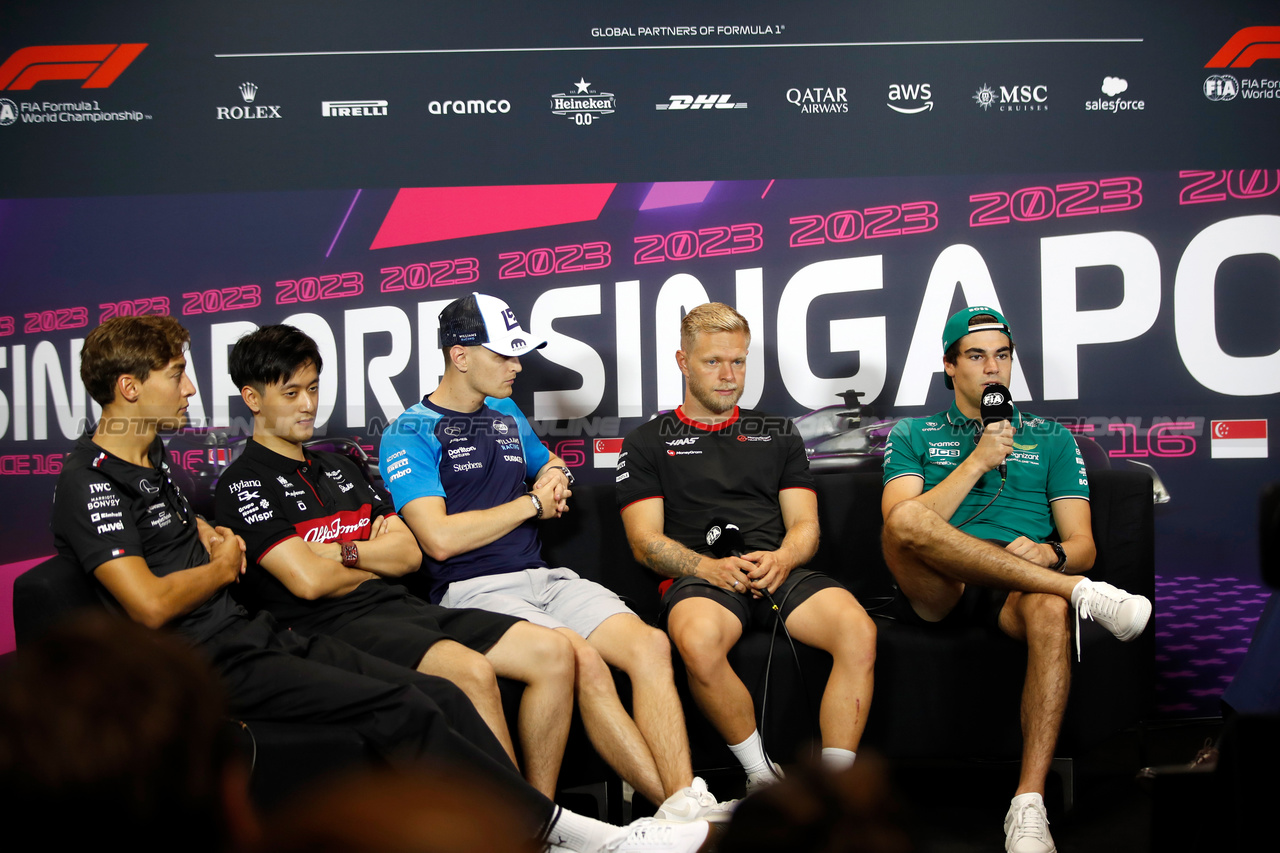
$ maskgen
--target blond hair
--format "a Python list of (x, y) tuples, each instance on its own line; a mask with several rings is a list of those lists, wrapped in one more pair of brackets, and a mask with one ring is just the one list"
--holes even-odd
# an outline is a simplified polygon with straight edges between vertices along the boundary
[(686, 314), (681, 323), (681, 348), (686, 351), (692, 350), (695, 338), (700, 334), (713, 334), (723, 332), (741, 332), (745, 334), (749, 343), (751, 333), (748, 322), (745, 317), (732, 307), (724, 303), (712, 302), (696, 306)]

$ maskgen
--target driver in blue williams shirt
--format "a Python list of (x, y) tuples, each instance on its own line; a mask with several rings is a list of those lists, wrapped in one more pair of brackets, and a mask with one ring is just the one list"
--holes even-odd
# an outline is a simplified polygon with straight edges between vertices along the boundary
[[(545, 448), (510, 398), (521, 358), (546, 344), (521, 328), (509, 306), (492, 296), (475, 293), (452, 302), (441, 311), (439, 338), (446, 366), (438, 388), (401, 415), (381, 437), (381, 470), (396, 507), (426, 553), (421, 572), (404, 578), (409, 587), (447, 607), (473, 607), (504, 612), (559, 631), (575, 646), (578, 706), (589, 738), (605, 760), (642, 795), (659, 806), (657, 817), (673, 820), (726, 819), (728, 811), (693, 774), (683, 712), (674, 682), (667, 636), (642, 622), (612, 591), (565, 568), (548, 567), (542, 559), (536, 521), (558, 517), (567, 510), (572, 478), (564, 462)], [(629, 715), (619, 699), (609, 664), (626, 672), (632, 684), (634, 716)]]

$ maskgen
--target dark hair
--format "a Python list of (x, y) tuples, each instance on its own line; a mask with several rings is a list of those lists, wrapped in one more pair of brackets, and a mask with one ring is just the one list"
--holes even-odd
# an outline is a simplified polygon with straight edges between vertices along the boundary
[(323, 368), (322, 359), (315, 341), (295, 326), (280, 324), (262, 327), (241, 337), (235, 344), (229, 357), (228, 368), (232, 379), (238, 389), (249, 385), (261, 392), (269, 385), (285, 382), (307, 363), (314, 364), (318, 374)]
[(178, 838), (183, 848), (201, 852), (222, 849), (228, 832), (223, 805), (223, 785), (235, 753), (222, 687), (206, 661), (169, 634), (148, 630), (123, 618), (98, 612), (59, 625), (43, 638), (18, 650), (11, 663), (0, 672), (0, 799), (7, 809), (11, 833), (24, 825), (49, 849), (74, 849), (123, 842), (134, 852), (172, 850)]
[[(483, 318), (480, 313), (474, 293), (454, 300), (447, 305), (439, 314), (438, 324), (442, 337), (446, 332), (453, 338), (474, 336), (477, 341), (488, 340), (487, 331)], [(446, 368), (451, 362), (449, 354), (453, 346), (458, 344), (454, 343), (441, 347)]]
[[(972, 326), (1000, 322), (997, 318), (990, 314), (976, 314), (969, 318), (968, 326)], [(955, 364), (960, 351), (958, 346), (964, 337), (960, 337), (944, 352), (944, 360), (949, 363)], [(1009, 345), (1010, 352), (1014, 352), (1014, 345), (1011, 339)]]
[(82, 346), (80, 370), (81, 379), (91, 397), (104, 407), (114, 402), (116, 382), (120, 376), (129, 374), (144, 382), (152, 370), (160, 370), (182, 353), (190, 338), (189, 334), (173, 317), (158, 315), (116, 317), (106, 321), (89, 333)]

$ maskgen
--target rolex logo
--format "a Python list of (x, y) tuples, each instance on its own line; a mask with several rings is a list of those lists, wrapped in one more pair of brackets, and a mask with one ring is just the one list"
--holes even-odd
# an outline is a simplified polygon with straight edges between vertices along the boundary
[(250, 82), (247, 82), (240, 84), (239, 89), (246, 103), (252, 103), (255, 99), (258, 88), (256, 85)]

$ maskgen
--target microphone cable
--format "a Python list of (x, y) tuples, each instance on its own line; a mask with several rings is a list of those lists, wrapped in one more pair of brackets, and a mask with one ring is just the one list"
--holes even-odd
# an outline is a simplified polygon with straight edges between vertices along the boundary
[(759, 721), (762, 748), (771, 767), (773, 763), (765, 743), (765, 725), (770, 692), (769, 688), (772, 664), (779, 626), (781, 626), (791, 649), (798, 679), (804, 696), (810, 724), (810, 748), (813, 749), (813, 744), (820, 743), (820, 731), (808, 686), (794, 641), (785, 625), (782, 610), (790, 596), (811, 576), (807, 576), (794, 585), (783, 597), (781, 605), (776, 603), (766, 589), (763, 594), (775, 612), (775, 620), (771, 633), (769, 649), (767, 656)]

